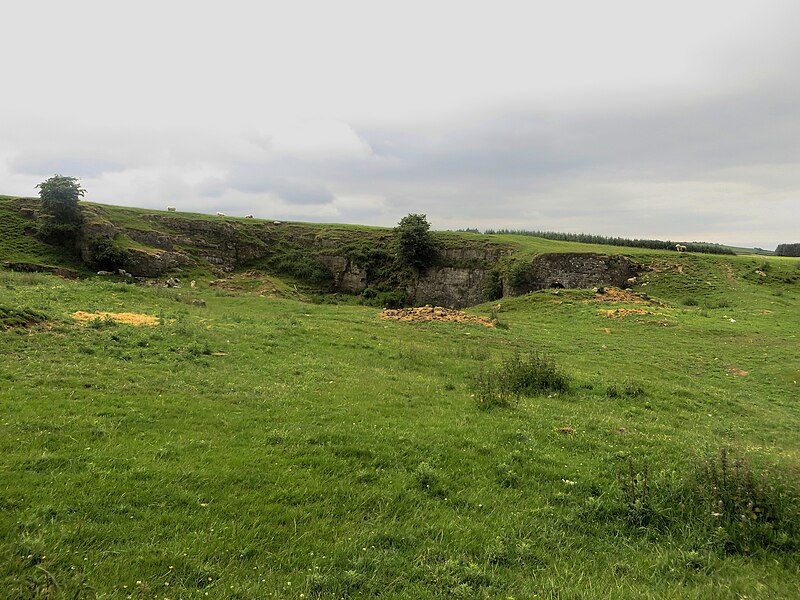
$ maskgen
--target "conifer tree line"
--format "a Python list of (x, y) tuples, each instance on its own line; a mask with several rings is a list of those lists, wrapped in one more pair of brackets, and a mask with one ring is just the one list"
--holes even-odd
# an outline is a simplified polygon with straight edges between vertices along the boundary
[[(676, 250), (676, 242), (650, 239), (632, 239), (620, 237), (609, 237), (583, 233), (577, 234), (545, 231), (505, 229), (486, 229), (484, 234), (509, 234), (530, 236), (559, 241), (565, 241), (604, 245), (610, 245), (628, 247), (636, 247), (660, 250)], [(689, 252), (698, 252), (714, 254), (735, 254), (733, 250), (725, 246), (706, 242), (681, 242)]]
[(790, 243), (788, 244), (779, 244), (776, 248), (775, 255), (778, 256), (800, 257), (800, 243)]

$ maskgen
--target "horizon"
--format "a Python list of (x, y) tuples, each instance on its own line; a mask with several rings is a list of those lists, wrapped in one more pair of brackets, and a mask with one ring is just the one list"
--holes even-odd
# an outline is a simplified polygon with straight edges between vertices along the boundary
[(8, 89), (0, 119), (0, 183), (4, 194), (31, 197), (37, 184), (56, 173), (81, 179), (88, 201), (155, 209), (173, 205), (190, 212), (221, 212), (292, 221), (353, 223), (392, 227), (407, 213), (425, 213), (434, 229), (524, 229), (665, 240), (707, 240), (734, 247), (771, 249), (794, 241), (800, 228), (800, 112), (800, 75), (795, 68), (800, 50), (792, 25), (800, 16), (800, 5), (789, 1), (679, 2), (653, 7), (629, 0), (561, 6), (540, 2), (508, 2), (489, 8), (446, 1), (432, 6), (416, 1), (392, 8), (361, 1), (250, 4), (233, 0), (220, 9), (181, 2), (107, 5), (93, 0), (66, 5), (50, 1), (10, 8), (8, 45), (27, 49), (4, 64)]

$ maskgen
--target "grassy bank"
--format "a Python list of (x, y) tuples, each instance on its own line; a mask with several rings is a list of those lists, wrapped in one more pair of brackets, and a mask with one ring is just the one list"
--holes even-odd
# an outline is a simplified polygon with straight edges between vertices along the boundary
[[(796, 260), (687, 256), (631, 250), (652, 268), (637, 288), (651, 298), (549, 290), (477, 307), (471, 312), (497, 317), (500, 326), (382, 321), (373, 307), (303, 303), (253, 288), (152, 288), (104, 280), (68, 281), (47, 275), (0, 272), (0, 305), (37, 318), (0, 329), (0, 598), (206, 598), (476, 598), (795, 598), (800, 580), (797, 524), (792, 509), (799, 463), (800, 302)], [(474, 399), (477, 374), (530, 350), (544, 350), (569, 380), (567, 390), (515, 398), (509, 407), (482, 411)], [(704, 467), (720, 464), (720, 447), (751, 460), (756, 484), (743, 490), (773, 512), (744, 527), (714, 515), (717, 498), (704, 496), (712, 477)], [(77, 310), (143, 314), (158, 318), (155, 326), (73, 320)]]

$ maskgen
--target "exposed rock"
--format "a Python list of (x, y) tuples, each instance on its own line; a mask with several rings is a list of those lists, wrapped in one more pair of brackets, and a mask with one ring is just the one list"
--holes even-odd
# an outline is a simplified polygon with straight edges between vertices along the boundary
[(428, 269), (418, 277), (416, 284), (410, 292), (416, 303), (434, 304), (454, 308), (461, 308), (481, 303), (485, 300), (483, 289), (486, 276), (486, 270), (443, 267), (436, 267)]
[(137, 277), (157, 277), (163, 273), (179, 267), (192, 264), (192, 260), (182, 254), (177, 252), (161, 251), (154, 251), (150, 252), (139, 249), (127, 249), (128, 256), (126, 263), (127, 271)]
[(333, 273), (334, 285), (337, 290), (353, 293), (361, 293), (367, 286), (367, 271), (356, 264), (346, 257), (333, 255), (322, 255), (317, 258)]
[(127, 228), (122, 231), (132, 239), (140, 243), (162, 249), (172, 251), (173, 249), (173, 241), (171, 237), (154, 231), (144, 231)]
[(43, 272), (48, 273), (68, 279), (76, 279), (81, 276), (77, 271), (62, 267), (25, 262), (14, 262), (6, 261), (2, 265), (9, 270), (23, 272)]
[(503, 296), (515, 296), (546, 288), (590, 288), (594, 286), (606, 285), (624, 287), (628, 279), (637, 275), (638, 269), (637, 265), (621, 255), (612, 256), (590, 253), (550, 253), (537, 255), (526, 270), (516, 275), (513, 281), (504, 281)]

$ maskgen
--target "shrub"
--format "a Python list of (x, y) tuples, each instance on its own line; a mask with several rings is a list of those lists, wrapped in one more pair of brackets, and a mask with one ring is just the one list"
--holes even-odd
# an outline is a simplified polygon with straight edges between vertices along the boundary
[(410, 214), (402, 218), (395, 230), (398, 257), (403, 264), (418, 269), (423, 269), (429, 266), (435, 258), (437, 253), (437, 247), (430, 231), (430, 227), (425, 214)]
[(126, 251), (122, 248), (116, 245), (112, 239), (105, 237), (93, 239), (90, 243), (90, 248), (92, 261), (97, 266), (104, 270), (115, 271), (125, 266), (128, 256)]
[(314, 257), (298, 252), (290, 252), (273, 260), (273, 267), (278, 271), (284, 273), (301, 281), (312, 285), (323, 286), (332, 282), (332, 274), (326, 265)]
[(483, 296), (487, 301), (496, 300), (502, 298), (503, 290), (502, 273), (496, 269), (492, 269), (486, 273), (483, 289)]
[(687, 297), (681, 302), (686, 306), (698, 306), (698, 302), (695, 298), (691, 297)]
[(501, 366), (492, 370), (481, 371), (476, 378), (474, 387), (476, 401), (481, 409), (487, 409), (496, 406), (508, 406), (522, 396), (533, 396), (541, 393), (566, 391), (569, 379), (557, 367), (554, 361), (544, 352), (532, 351), (526, 357), (517, 353), (505, 359)]

